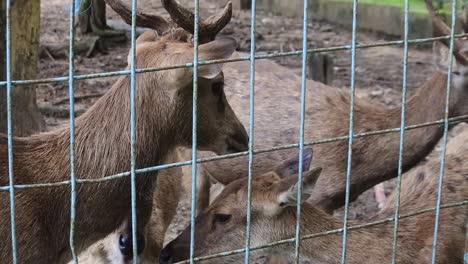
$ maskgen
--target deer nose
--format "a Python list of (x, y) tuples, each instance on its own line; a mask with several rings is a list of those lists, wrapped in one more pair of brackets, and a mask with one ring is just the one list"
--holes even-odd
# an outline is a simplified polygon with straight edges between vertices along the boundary
[[(119, 248), (121, 252), (124, 256), (131, 257), (133, 257), (133, 244), (132, 235), (130, 234), (121, 234), (119, 238)], [(144, 236), (140, 235), (142, 234), (137, 234), (137, 246), (138, 244), (137, 250), (137, 254), (140, 255), (144, 249), (145, 245), (145, 241)]]
[(241, 145), (241, 150), (244, 151), (248, 150), (249, 146), (249, 136), (247, 133), (247, 132), (243, 126), (241, 126), (240, 131), (236, 134), (235, 138)]
[(161, 252), (160, 254), (159, 261), (160, 264), (172, 264), (173, 262), (173, 244), (171, 243), (169, 243)]
[(248, 151), (249, 137), (247, 133), (244, 128), (245, 127), (240, 127), (235, 134), (231, 135), (232, 136), (227, 139), (228, 148), (227, 152), (230, 153), (235, 153), (245, 151)]

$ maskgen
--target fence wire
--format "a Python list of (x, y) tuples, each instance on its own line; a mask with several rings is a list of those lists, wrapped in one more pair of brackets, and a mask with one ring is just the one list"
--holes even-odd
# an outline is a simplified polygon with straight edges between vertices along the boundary
[(440, 167), (440, 171), (437, 194), (437, 200), (435, 221), (433, 242), (432, 257), (432, 264), (436, 264), (436, 256), (440, 215), (440, 211), (442, 192), (442, 188), (444, 173), (446, 150), (448, 139), (448, 126), (450, 93), (451, 89), (452, 72), (453, 56), (452, 56), (454, 49), (454, 35), (456, 20), (457, 1), (453, 0), (452, 4), (451, 13), (451, 32), (449, 52), (449, 61), (447, 73), (447, 82), (446, 95), (444, 117), (443, 147), (442, 148)]
[(296, 264), (299, 264), (300, 256), (300, 231), (302, 199), (303, 183), (303, 164), (304, 142), (305, 114), (305, 103), (307, 74), (306, 69), (307, 65), (307, 61), (308, 33), (308, 17), (309, 15), (308, 0), (304, 0), (303, 21), (303, 50), (302, 54), (301, 85), (301, 97), (300, 124), (299, 159), (298, 178), (297, 187), (297, 207), (295, 243), (295, 258)]
[(69, 27), (69, 86), (70, 121), (69, 125), (70, 129), (70, 181), (71, 193), (70, 216), (70, 238), (69, 243), (73, 261), (75, 264), (78, 263), (78, 260), (74, 244), (75, 231), (76, 209), (76, 202), (77, 198), (76, 187), (75, 162), (75, 122), (74, 87), (74, 50), (73, 45), (75, 37), (75, 9), (76, 7), (75, 0), (70, 0), (70, 11), (69, 16), (70, 20)]
[(342, 258), (341, 263), (343, 264), (346, 262), (347, 244), (348, 219), (350, 198), (350, 190), (352, 167), (352, 150), (354, 134), (354, 114), (355, 94), (356, 62), (356, 50), (357, 24), (358, 0), (353, 0), (353, 12), (352, 33), (351, 56), (351, 89), (350, 110), (349, 127), (348, 146), (347, 169), (346, 175), (345, 198), (345, 204), (343, 226)]
[(191, 228), (190, 237), (190, 264), (194, 264), (195, 252), (195, 228), (196, 206), (196, 187), (197, 165), (196, 161), (197, 153), (197, 109), (198, 85), (198, 52), (199, 40), (198, 36), (199, 30), (199, 0), (194, 0), (195, 5), (194, 28), (194, 50), (193, 73), (193, 100), (192, 102), (193, 106), (192, 110), (193, 114), (192, 119), (192, 161), (191, 166), (192, 170), (192, 174), (191, 181), (192, 179), (191, 192), (191, 205), (190, 224)]
[(408, 61), (408, 45), (409, 23), (409, 0), (405, 0), (404, 14), (405, 18), (404, 23), (404, 34), (403, 36), (404, 45), (403, 72), (403, 81), (401, 111), (400, 134), (399, 150), (397, 180), (397, 185), (396, 189), (397, 195), (395, 212), (393, 248), (391, 262), (394, 264), (396, 263), (396, 259), (398, 238), (399, 216), (400, 204), (401, 182), (401, 178), (403, 171), (403, 159), (404, 143), (405, 129), (404, 131), (406, 116), (406, 107), (407, 85)]
[(248, 155), (248, 182), (247, 205), (247, 217), (246, 238), (245, 259), (245, 263), (248, 264), (250, 263), (250, 254), (251, 232), (251, 211), (252, 189), (253, 165), (253, 161), (254, 155), (253, 151), (254, 141), (254, 111), (255, 107), (254, 103), (255, 87), (255, 67), (256, 35), (256, 0), (252, 0), (251, 9), (251, 35), (250, 68), (250, 76), (249, 119), (249, 132)]
[[(353, 1), (352, 44), (348, 45), (314, 49), (308, 49), (309, 2), (304, 0), (303, 27), (303, 47), (301, 51), (283, 52), (268, 54), (256, 54), (255, 28), (256, 24), (256, 0), (252, 0), (251, 11), (251, 47), (250, 56), (220, 60), (205, 61), (201, 62), (198, 57), (199, 7), (199, 0), (194, 0), (195, 5), (194, 20), (194, 62), (166, 67), (137, 69), (135, 63), (136, 39), (136, 24), (137, 0), (132, 0), (131, 29), (130, 70), (77, 75), (74, 72), (74, 52), (73, 45), (75, 37), (75, 0), (70, 0), (69, 55), (69, 71), (68, 76), (30, 80), (12, 80), (11, 59), (11, 0), (6, 0), (6, 81), (0, 82), (0, 87), (5, 86), (7, 90), (7, 102), (9, 185), (0, 187), (0, 191), (9, 191), (11, 214), (11, 237), (13, 263), (18, 263), (15, 218), (15, 192), (35, 188), (50, 188), (67, 185), (71, 187), (70, 222), (70, 247), (74, 263), (78, 263), (74, 245), (77, 194), (76, 189), (78, 184), (92, 184), (119, 179), (130, 176), (131, 184), (131, 211), (133, 258), (134, 263), (138, 263), (137, 244), (136, 182), (138, 174), (176, 167), (191, 165), (192, 169), (190, 255), (190, 259), (178, 263), (189, 263), (237, 254), (245, 253), (245, 263), (250, 263), (250, 252), (261, 249), (289, 243), (295, 243), (295, 260), (299, 263), (301, 240), (342, 233), (343, 237), (342, 254), (342, 263), (346, 263), (347, 234), (349, 230), (365, 228), (390, 222), (394, 222), (393, 248), (391, 262), (396, 263), (399, 220), (435, 211), (434, 237), (432, 255), (432, 263), (436, 262), (440, 210), (455, 207), (468, 205), (468, 201), (445, 204), (441, 201), (448, 130), (450, 125), (468, 121), (468, 115), (449, 118), (449, 97), (450, 96), (452, 55), (450, 59), (446, 95), (445, 115), (443, 119), (409, 126), (405, 126), (408, 60), (408, 49), (410, 44), (427, 43), (446, 39), (450, 39), (450, 55), (454, 51), (454, 39), (464, 37), (468, 35), (454, 33), (457, 6), (456, 0), (451, 1), (451, 36), (417, 39), (409, 40), (409, 0), (405, 0), (404, 13), (404, 31), (403, 40), (364, 44), (356, 44), (358, 0)], [(61, 82), (68, 81), (70, 100), (70, 180), (48, 183), (15, 185), (13, 170), (12, 103), (11, 97), (13, 86)], [(75, 175), (75, 124), (74, 101), (74, 81), (79, 80), (110, 77), (130, 74), (130, 110), (131, 166), (130, 171), (108, 176), (98, 179), (77, 179)], [(174, 69), (193, 67), (192, 160), (184, 161), (137, 169), (135, 152), (136, 132), (135, 104), (136, 74)], [(250, 101), (249, 150), (243, 152), (201, 159), (197, 159), (197, 129), (198, 66), (205, 65), (250, 60)], [(247, 221), (245, 248), (201, 257), (195, 257), (195, 246), (196, 187), (197, 165), (201, 163), (247, 155), (249, 159)], [(253, 160), (256, 154), (299, 147), (299, 163), (297, 219), (295, 237), (255, 247), (250, 246), (252, 173)], [(302, 56), (300, 137), (299, 143), (254, 150), (254, 119), (255, 63), (256, 59), (269, 59), (287, 56)], [(399, 148), (396, 209), (393, 217), (359, 225), (348, 226), (349, 195), (351, 175), (352, 147), (353, 139), (390, 133), (400, 133)], [(401, 118), (400, 127), (355, 134), (353, 130), (356, 68), (356, 49), (403, 45), (403, 72)], [(306, 80), (307, 55), (351, 49), (351, 97), (349, 131), (348, 136), (336, 137), (308, 142), (304, 141)], [(304, 147), (347, 140), (348, 146), (344, 223), (343, 228), (301, 236), (300, 223), (302, 191), (302, 168)], [(443, 126), (444, 133), (439, 176), (437, 203), (435, 207), (400, 215), (400, 197), (405, 131), (430, 126)]]
[(131, 21), (131, 29), (130, 70), (130, 128), (131, 150), (131, 158), (130, 162), (131, 174), (131, 220), (132, 226), (131, 230), (132, 236), (132, 240), (133, 262), (138, 264), (137, 235), (137, 230), (136, 187), (136, 155), (135, 151), (136, 137), (136, 128), (135, 103), (136, 97), (135, 93), (136, 85), (136, 67), (135, 63), (136, 47), (136, 22), (137, 2), (136, 0), (132, 0)]
[(12, 85), (11, 52), (11, 0), (6, 0), (6, 77), (7, 99), (7, 119), (8, 153), (8, 163), (9, 169), (8, 169), (10, 197), (10, 210), (11, 226), (12, 258), (12, 262), (15, 264), (17, 263), (17, 252), (16, 229), (16, 225), (15, 220), (16, 216), (15, 211), (15, 201), (14, 182), (13, 159), (13, 149), (12, 130), (13, 126), (12, 121)]

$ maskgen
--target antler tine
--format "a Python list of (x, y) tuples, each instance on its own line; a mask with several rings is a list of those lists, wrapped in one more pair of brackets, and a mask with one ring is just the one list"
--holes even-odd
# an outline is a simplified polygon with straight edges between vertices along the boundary
[(208, 18), (203, 22), (203, 26), (204, 26), (206, 31), (208, 32), (212, 32), (213, 38), (229, 23), (232, 17), (232, 3), (233, 2), (229, 1), (224, 8), (222, 12), (217, 15), (213, 15)]
[[(168, 21), (161, 17), (156, 15), (147, 14), (139, 11), (137, 11), (136, 25), (141, 27), (150, 28), (157, 31), (161, 35), (169, 29), (171, 25)], [(119, 0), (104, 0), (127, 24), (131, 24), (131, 16), (132, 12), (130, 7), (123, 3)]]
[[(433, 23), (438, 31), (440, 36), (447, 35), (451, 35), (451, 30), (445, 23), (436, 13), (432, 4), (432, 0), (425, 0), (426, 6), (430, 16), (432, 19)], [(453, 54), (459, 63), (463, 64), (464, 65), (468, 65), (468, 61), (460, 54), (460, 52), (463, 46), (459, 39), (454, 39), (454, 47)], [(443, 39), (445, 40), (440, 40), (447, 46), (451, 45), (448, 39)]]
[[(232, 3), (228, 1), (228, 3), (223, 10), (219, 15), (214, 15), (202, 22), (200, 22), (199, 31), (199, 38), (201, 43), (210, 42), (208, 41), (214, 40), (215, 36), (229, 23), (232, 17)], [(174, 22), (179, 26), (192, 34), (194, 33), (194, 14), (190, 11), (180, 5), (177, 1), (171, 0), (161, 0), (163, 6), (168, 12)]]

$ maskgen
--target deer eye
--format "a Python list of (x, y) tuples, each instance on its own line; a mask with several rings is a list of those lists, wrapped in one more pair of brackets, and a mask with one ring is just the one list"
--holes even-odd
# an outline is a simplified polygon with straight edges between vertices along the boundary
[(458, 71), (453, 71), (452, 73), (457, 76), (461, 75), (460, 74), (460, 72)]
[(287, 204), (287, 202), (280, 202), (279, 205), (281, 207), (285, 207)]
[(224, 224), (228, 222), (232, 217), (232, 215), (228, 214), (215, 214), (214, 217), (214, 221), (215, 223)]

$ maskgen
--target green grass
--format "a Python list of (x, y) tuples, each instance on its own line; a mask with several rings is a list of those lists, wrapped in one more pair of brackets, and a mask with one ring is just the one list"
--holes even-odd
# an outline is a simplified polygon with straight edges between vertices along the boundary
[[(383, 5), (394, 6), (398, 6), (402, 8), (403, 9), (405, 4), (405, 0), (359, 0), (358, 3), (367, 4)], [(410, 12), (421, 13), (426, 13), (427, 15), (427, 12), (424, 0), (409, 0), (409, 6)], [(451, 2), (447, 1), (444, 1), (443, 8), (438, 12), (444, 15), (447, 15), (451, 13)], [(433, 0), (433, 3), (436, 8), (438, 7), (438, 2), (437, 0)], [(351, 2), (354, 0), (342, 0), (341, 1)], [(458, 8), (460, 8), (460, 5), (458, 5)]]

